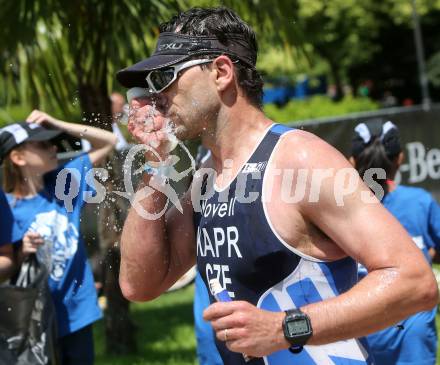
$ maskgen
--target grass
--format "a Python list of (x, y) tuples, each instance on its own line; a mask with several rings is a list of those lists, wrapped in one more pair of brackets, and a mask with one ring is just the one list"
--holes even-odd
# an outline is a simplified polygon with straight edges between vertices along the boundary
[(138, 343), (138, 353), (130, 356), (123, 356), (105, 355), (105, 349), (103, 321), (98, 322), (95, 328), (96, 365), (197, 365), (196, 354), (196, 345), (193, 324), (193, 314), (192, 307), (194, 288), (192, 284), (184, 289), (163, 295), (152, 302), (132, 304), (131, 312), (134, 323), (138, 326), (138, 332), (136, 336)]
[(280, 108), (273, 104), (268, 104), (264, 105), (264, 111), (270, 119), (280, 123), (285, 123), (295, 121), (304, 120), (322, 117), (340, 116), (356, 112), (375, 110), (379, 109), (380, 105), (368, 98), (362, 98), (346, 97), (339, 102), (333, 102), (329, 97), (322, 95), (316, 95), (303, 100), (292, 100), (285, 105), (284, 107)]

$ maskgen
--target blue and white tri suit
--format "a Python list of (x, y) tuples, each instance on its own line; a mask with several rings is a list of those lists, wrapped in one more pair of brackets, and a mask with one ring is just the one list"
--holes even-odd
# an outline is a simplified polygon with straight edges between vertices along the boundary
[[(273, 311), (282, 311), (303, 306), (337, 296), (351, 288), (357, 281), (357, 267), (355, 261), (349, 257), (331, 262), (322, 261), (304, 254), (287, 244), (274, 230), (267, 214), (262, 195), (266, 168), (271, 162), (272, 153), (282, 135), (295, 132), (291, 129), (280, 125), (272, 125), (266, 132), (248, 161), (243, 166), (229, 186), (222, 190), (215, 187), (213, 174), (206, 174), (201, 189), (202, 194), (199, 201), (201, 209), (195, 205), (194, 220), (197, 237), (197, 267), (207, 287), (209, 280), (216, 277), (234, 300), (243, 300), (251, 303), (262, 309)], [(293, 354), (287, 350), (282, 350), (261, 358), (251, 360), (251, 364), (282, 365), (290, 364), (313, 365), (351, 365), (372, 364), (364, 340), (351, 339), (321, 346), (305, 346), (301, 353)], [(225, 365), (245, 364), (242, 354), (229, 351), (223, 342), (215, 341)], [(211, 304), (216, 300), (210, 295)]]

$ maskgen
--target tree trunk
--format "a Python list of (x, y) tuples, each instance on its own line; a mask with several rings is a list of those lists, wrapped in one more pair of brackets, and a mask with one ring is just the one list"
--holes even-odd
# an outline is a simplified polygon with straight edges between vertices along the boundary
[[(130, 354), (136, 352), (137, 348), (135, 338), (135, 327), (130, 318), (129, 311), (130, 303), (123, 296), (118, 283), (120, 258), (119, 244), (123, 225), (128, 206), (124, 200), (111, 192), (122, 189), (115, 188), (123, 180), (122, 157), (115, 151), (108, 159), (104, 166), (109, 173), (109, 179), (103, 183), (106, 189), (106, 198), (99, 206), (99, 213), (97, 221), (101, 261), (105, 264), (102, 270), (104, 294), (107, 299), (107, 306), (104, 317), (106, 338), (106, 352), (112, 354)], [(111, 104), (105, 81), (98, 87), (81, 83), (79, 89), (79, 95), (84, 117), (91, 125), (111, 131)]]
[(340, 101), (343, 97), (343, 90), (342, 81), (340, 75), (340, 68), (338, 67), (339, 63), (338, 59), (334, 59), (332, 56), (332, 51), (328, 50), (326, 46), (315, 45), (315, 49), (322, 58), (328, 62), (333, 80), (335, 84), (335, 93), (332, 97), (332, 101)]
[(79, 94), (81, 109), (83, 112), (83, 118), (87, 121), (86, 123), (96, 127), (108, 130), (111, 130), (111, 124), (112, 120), (111, 113), (111, 103), (107, 87), (103, 85), (96, 86), (81, 83), (79, 86)]
[[(129, 315), (129, 308), (130, 302), (125, 299), (121, 292), (119, 284), (120, 251), (119, 246), (122, 229), (128, 207), (128, 202), (117, 196), (111, 194), (111, 198), (106, 201), (101, 207), (99, 226), (99, 234), (105, 254), (104, 281), (104, 292), (107, 299), (107, 307), (105, 315), (106, 352), (114, 354), (127, 354), (136, 352), (137, 349), (135, 337), (135, 326), (132, 322)], [(110, 191), (120, 190), (119, 185), (120, 180), (117, 175), (122, 175), (122, 156), (116, 152), (112, 157), (111, 169), (109, 172), (110, 177), (107, 186)]]
[(336, 63), (337, 62), (329, 61), (331, 73), (335, 83), (335, 94), (333, 98), (333, 101), (340, 101), (343, 97), (343, 90), (342, 81), (340, 75), (340, 71)]
[[(105, 244), (105, 275), (104, 292), (107, 298), (106, 325), (106, 352), (116, 354), (127, 354), (136, 352), (135, 327), (129, 316), (129, 302), (122, 295), (119, 284), (120, 251), (119, 246), (123, 226), (129, 207), (129, 202), (122, 197), (110, 193), (110, 197), (104, 205), (101, 205), (102, 209), (101, 220), (99, 226), (100, 230), (100, 236)], [(123, 191), (123, 167), (124, 155), (118, 152), (114, 152), (108, 165), (109, 169), (108, 191)]]

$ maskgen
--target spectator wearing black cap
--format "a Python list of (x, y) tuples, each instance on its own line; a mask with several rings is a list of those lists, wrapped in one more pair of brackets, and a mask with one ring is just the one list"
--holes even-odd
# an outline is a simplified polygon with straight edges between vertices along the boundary
[[(60, 121), (36, 109), (30, 114), (25, 122), (15, 123), (0, 129), (0, 158), (3, 162), (4, 189), (18, 228), (12, 243), (26, 234), (32, 235), (30, 245), (40, 262), (46, 265), (49, 271), (49, 286), (55, 306), (57, 318), (59, 341), (58, 347), (61, 353), (62, 364), (92, 364), (94, 356), (92, 330), (92, 323), (101, 318), (102, 314), (98, 306), (93, 279), (79, 231), (81, 210), (86, 195), (91, 188), (86, 181), (86, 173), (110, 152), (116, 143), (116, 137), (110, 132), (88, 126)], [(58, 167), (57, 151), (51, 140), (63, 132), (78, 138), (85, 138), (90, 141), (92, 148), (88, 154), (84, 154)], [(56, 198), (61, 194), (72, 195), (72, 204), (68, 206)], [(57, 178), (62, 175), (66, 178), (58, 181)]]
[[(429, 263), (440, 246), (440, 207), (430, 194), (421, 188), (400, 185), (396, 185), (393, 180), (404, 158), (398, 129), (396, 125), (389, 121), (383, 123), (380, 119), (366, 123), (360, 123), (355, 128), (352, 143), (352, 155), (350, 159), (362, 177), (371, 169), (376, 169), (377, 174), (370, 174), (374, 179), (365, 179), (381, 200), (384, 206), (395, 216), (408, 232)], [(435, 322), (437, 307), (429, 311), (419, 312), (403, 320), (396, 326), (390, 327), (367, 337), (368, 343), (377, 365), (432, 365), (436, 364), (437, 344), (437, 336)], [(367, 274), (367, 270), (360, 264), (359, 272), (361, 279)], [(383, 174), (378, 178), (377, 169), (382, 169)]]

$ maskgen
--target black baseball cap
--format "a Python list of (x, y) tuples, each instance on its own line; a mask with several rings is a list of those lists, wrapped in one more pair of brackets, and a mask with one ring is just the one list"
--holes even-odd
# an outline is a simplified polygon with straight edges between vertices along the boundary
[(379, 139), (384, 147), (386, 153), (389, 158), (393, 158), (399, 154), (402, 150), (399, 131), (396, 125), (390, 121), (385, 122), (380, 119), (374, 119), (364, 123), (360, 123), (355, 127), (352, 142), (352, 157), (358, 157), (363, 150), (377, 139)]
[(33, 141), (45, 141), (53, 139), (62, 133), (62, 131), (57, 129), (48, 129), (36, 123), (29, 123), (24, 121), (8, 125), (0, 129), (0, 164), (3, 160), (12, 149), (26, 142)]
[(171, 66), (199, 55), (215, 55), (226, 54), (244, 63), (253, 69), (256, 64), (256, 54), (249, 47), (246, 40), (242, 34), (230, 33), (224, 34), (225, 42), (221, 42), (214, 36), (199, 36), (182, 34), (170, 32), (163, 32), (159, 36), (155, 51), (152, 56), (133, 65), (123, 69), (117, 72), (116, 77), (120, 84), (126, 88), (137, 87), (147, 87), (146, 77), (150, 71)]

